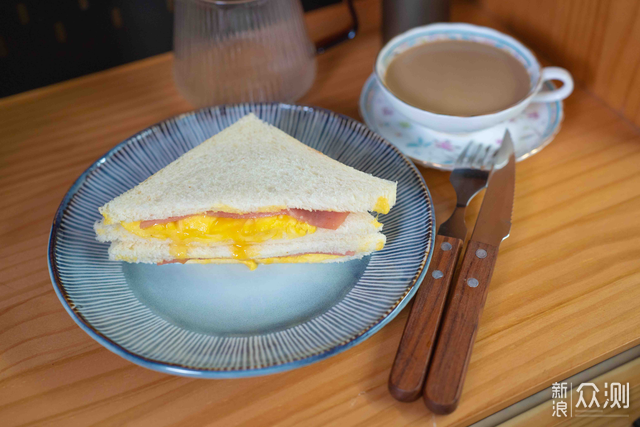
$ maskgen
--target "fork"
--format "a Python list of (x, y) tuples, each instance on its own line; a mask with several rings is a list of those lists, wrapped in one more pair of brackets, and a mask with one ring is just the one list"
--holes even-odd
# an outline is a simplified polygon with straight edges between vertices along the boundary
[(439, 227), (431, 262), (425, 278), (418, 290), (394, 361), (389, 379), (389, 390), (392, 396), (399, 401), (410, 402), (420, 398), (429, 362), (435, 343), (436, 335), (453, 275), (467, 232), (464, 216), (466, 207), (473, 197), (486, 186), (494, 155), (496, 151), (471, 141), (463, 150), (457, 159), (450, 177), (450, 181), (456, 191), (457, 199), (456, 207), (450, 218)]

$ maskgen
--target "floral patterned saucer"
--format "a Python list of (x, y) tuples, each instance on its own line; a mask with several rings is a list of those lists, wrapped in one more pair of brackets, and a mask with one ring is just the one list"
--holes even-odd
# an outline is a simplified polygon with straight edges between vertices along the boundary
[[(481, 131), (465, 134), (448, 134), (432, 130), (411, 121), (393, 109), (380, 88), (375, 76), (371, 75), (365, 84), (360, 99), (360, 113), (368, 127), (395, 145), (415, 162), (424, 166), (444, 170), (452, 170), (454, 161), (465, 146), (472, 141), (484, 144), (497, 146), (501, 143), (505, 128), (504, 123)], [(523, 113), (510, 120), (507, 124), (513, 138), (517, 160), (520, 161), (538, 152), (552, 141), (559, 130), (563, 117), (563, 106), (561, 101), (550, 103), (531, 103)], [(546, 82), (547, 89), (554, 89), (552, 82)]]

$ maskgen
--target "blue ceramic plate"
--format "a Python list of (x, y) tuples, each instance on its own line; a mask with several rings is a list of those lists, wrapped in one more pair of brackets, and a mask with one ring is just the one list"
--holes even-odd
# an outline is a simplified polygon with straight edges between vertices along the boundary
[[(55, 217), (49, 240), (49, 268), (55, 291), (72, 318), (92, 337), (113, 352), (141, 366), (172, 374), (209, 378), (240, 377), (280, 372), (313, 363), (341, 352), (365, 340), (391, 320), (414, 294), (426, 271), (433, 243), (432, 236), (434, 213), (429, 193), (421, 176), (411, 162), (392, 145), (354, 120), (322, 109), (282, 104), (242, 104), (204, 109), (168, 120), (151, 127), (124, 141), (91, 166), (74, 184), (62, 202)], [(230, 125), (250, 111), (312, 147), (341, 162), (373, 175), (398, 182), (397, 203), (388, 215), (380, 217), (388, 241), (383, 250), (361, 260), (329, 264), (285, 264), (261, 265), (254, 272), (242, 265), (145, 265), (108, 261), (107, 244), (96, 242), (92, 225), (99, 218), (98, 207), (139, 183), (196, 145)]]

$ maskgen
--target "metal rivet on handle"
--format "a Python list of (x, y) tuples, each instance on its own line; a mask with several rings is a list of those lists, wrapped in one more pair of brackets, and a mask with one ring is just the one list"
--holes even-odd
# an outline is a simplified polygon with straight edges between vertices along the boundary
[(442, 272), (439, 270), (435, 270), (434, 272), (433, 270), (432, 277), (435, 279), (439, 279), (443, 277), (444, 276)]
[(450, 243), (446, 242), (444, 242), (443, 244), (442, 242), (441, 249), (444, 251), (448, 251), (452, 249), (452, 245)]
[(467, 281), (468, 286), (472, 287), (473, 288), (477, 287), (479, 285), (479, 281), (477, 279), (473, 278), (468, 278)]
[(478, 249), (475, 254), (476, 254), (477, 257), (481, 259), (486, 258), (487, 254), (486, 250), (482, 249)]

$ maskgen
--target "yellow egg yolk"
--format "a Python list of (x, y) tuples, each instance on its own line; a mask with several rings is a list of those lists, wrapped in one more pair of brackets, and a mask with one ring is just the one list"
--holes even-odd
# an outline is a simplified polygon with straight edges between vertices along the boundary
[(316, 227), (286, 215), (281, 215), (257, 218), (222, 218), (204, 215), (195, 215), (179, 220), (162, 224), (157, 224), (147, 228), (140, 228), (140, 221), (120, 223), (126, 230), (142, 238), (154, 238), (164, 240), (168, 239), (172, 241), (171, 254), (177, 259), (183, 259), (188, 258), (188, 244), (195, 242), (207, 243), (218, 242), (227, 242), (231, 245), (234, 257), (238, 259), (247, 259), (255, 257), (250, 253), (251, 245), (273, 239), (295, 238), (316, 232)]
[(376, 212), (384, 214), (388, 214), (390, 210), (390, 205), (388, 199), (385, 197), (380, 196), (377, 200), (373, 210)]

